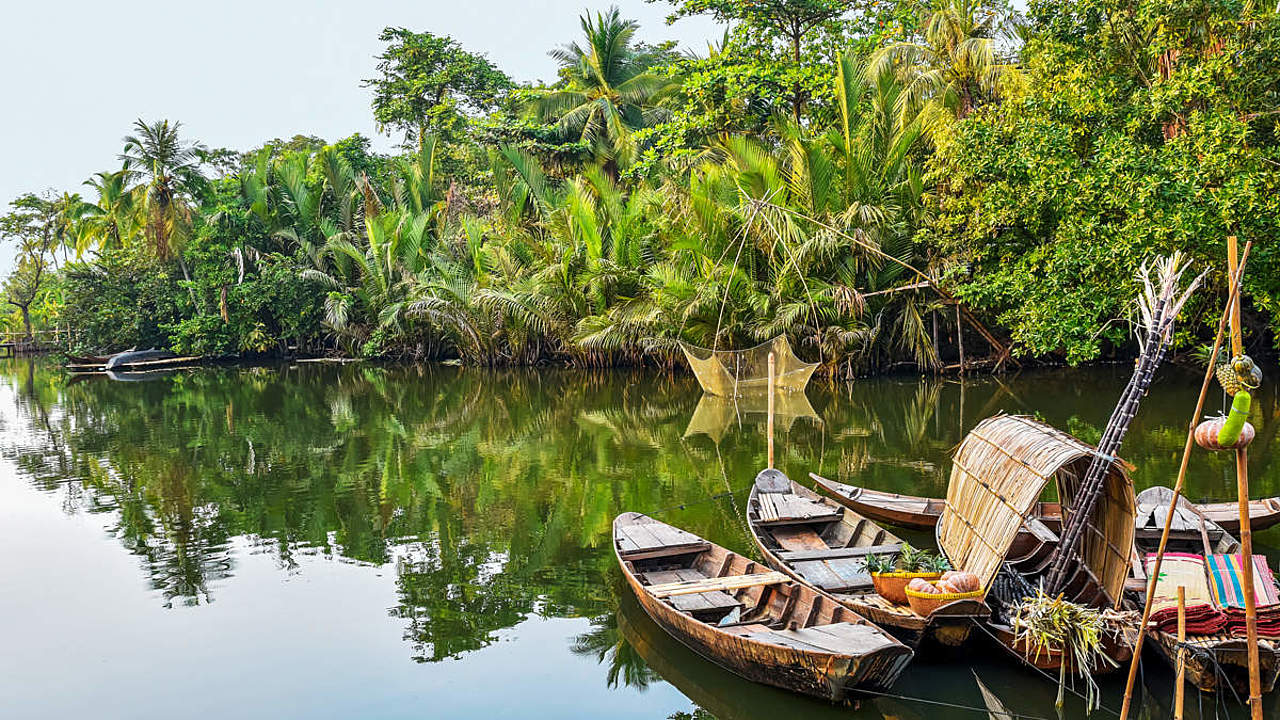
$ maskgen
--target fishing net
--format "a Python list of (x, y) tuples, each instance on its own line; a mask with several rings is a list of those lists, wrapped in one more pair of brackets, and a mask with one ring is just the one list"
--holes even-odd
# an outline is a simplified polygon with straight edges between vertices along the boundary
[(680, 346), (704, 392), (723, 397), (735, 397), (756, 394), (767, 394), (768, 378), (768, 357), (771, 352), (775, 355), (776, 388), (785, 391), (802, 391), (818, 364), (802, 362), (793, 352), (785, 336), (779, 337), (746, 350), (715, 350), (694, 346), (681, 341)]
[[(727, 398), (706, 394), (702, 395), (684, 434), (685, 439), (699, 434), (705, 435), (718, 444), (732, 428), (747, 424), (757, 424), (767, 416), (767, 393), (758, 396), (735, 398)], [(821, 420), (804, 393), (779, 393), (776, 398), (775, 413), (776, 422), (783, 433), (789, 432), (797, 419), (805, 419), (820, 425)]]

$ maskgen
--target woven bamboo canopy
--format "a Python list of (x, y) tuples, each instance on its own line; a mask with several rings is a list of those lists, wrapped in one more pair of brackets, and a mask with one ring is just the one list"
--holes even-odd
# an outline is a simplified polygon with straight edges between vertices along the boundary
[(766, 395), (768, 386), (768, 357), (771, 352), (775, 355), (776, 371), (776, 386), (779, 391), (803, 391), (818, 364), (802, 362), (794, 353), (785, 336), (780, 336), (772, 340), (744, 350), (716, 350), (694, 346), (683, 342), (679, 343), (704, 392), (722, 397), (736, 397), (755, 394)]
[[(999, 415), (985, 420), (969, 433), (955, 452), (945, 507), (937, 527), (938, 543), (954, 567), (978, 574), (985, 588), (989, 588), (1023, 524), (1034, 519), (1036, 504), (1048, 482), (1054, 481), (1066, 520), (1088, 465), (1096, 452), (1093, 447), (1061, 431), (1025, 416)], [(1129, 569), (1136, 509), (1132, 483), (1121, 461), (1113, 460), (1104, 479), (1104, 489), (1081, 542), (1081, 557), (1109, 603), (1119, 602)]]

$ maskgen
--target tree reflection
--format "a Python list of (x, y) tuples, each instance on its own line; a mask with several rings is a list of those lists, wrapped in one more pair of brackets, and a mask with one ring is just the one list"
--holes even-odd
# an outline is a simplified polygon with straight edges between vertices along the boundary
[[(398, 602), (390, 614), (403, 620), (413, 659), (428, 663), (474, 651), (529, 615), (596, 618), (576, 649), (608, 658), (611, 683), (644, 685), (651, 677), (610, 627), (616, 592), (612, 582), (611, 519), (623, 509), (651, 512), (738, 551), (751, 551), (740, 513), (742, 497), (765, 458), (764, 415), (748, 412), (707, 433), (686, 433), (701, 396), (691, 378), (627, 372), (491, 371), (437, 367), (285, 366), (178, 373), (149, 383), (69, 382), (60, 367), (21, 359), (0, 364), (0, 376), (13, 401), (2, 447), (35, 488), (59, 495), (66, 512), (102, 514), (121, 545), (139, 558), (144, 575), (165, 604), (203, 604), (235, 576), (238, 551), (270, 555), (283, 573), (305, 572), (304, 555), (395, 568)], [(943, 494), (950, 451), (979, 419), (996, 412), (1032, 412), (1087, 439), (1105, 419), (1123, 378), (1106, 370), (1030, 375), (1008, 380), (884, 379), (810, 390), (802, 420), (778, 428), (778, 466), (799, 480), (812, 470), (848, 482), (915, 494)], [(1170, 378), (1154, 390), (1123, 449), (1141, 485), (1167, 481), (1185, 422), (1185, 388)], [(1273, 385), (1258, 400), (1255, 485), (1260, 493), (1279, 490), (1278, 471), (1268, 462), (1280, 427)], [(1192, 494), (1228, 497), (1221, 458), (1199, 456), (1193, 465)]]

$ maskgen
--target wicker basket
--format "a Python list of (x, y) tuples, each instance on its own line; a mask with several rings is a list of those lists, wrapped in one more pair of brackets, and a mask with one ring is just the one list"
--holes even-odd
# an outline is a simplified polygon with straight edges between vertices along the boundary
[(985, 592), (981, 590), (961, 593), (923, 593), (904, 587), (904, 593), (908, 600), (912, 611), (921, 616), (927, 616), (944, 605), (960, 600), (981, 599)]
[(871, 573), (874, 589), (879, 595), (892, 603), (900, 605), (907, 605), (909, 601), (906, 592), (906, 586), (914, 579), (919, 578), (931, 581), (939, 580), (942, 574), (935, 572), (926, 573), (916, 572)]

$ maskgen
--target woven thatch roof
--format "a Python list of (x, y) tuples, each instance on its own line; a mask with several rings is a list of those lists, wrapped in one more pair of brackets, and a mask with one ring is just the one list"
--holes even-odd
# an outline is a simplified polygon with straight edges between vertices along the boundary
[[(1095, 449), (1066, 433), (1026, 417), (1002, 415), (986, 419), (970, 432), (956, 450), (945, 507), (937, 529), (938, 543), (955, 567), (976, 573), (988, 588), (1003, 562), (1020, 527), (1034, 510), (1041, 493), (1050, 480), (1054, 481), (1066, 515)], [(1113, 462), (1104, 483), (1104, 493), (1094, 509), (1092, 522), (1082, 538), (1082, 553), (1086, 564), (1111, 603), (1119, 600), (1128, 571), (1134, 532), (1135, 503), (1132, 483), (1120, 462)]]
[(725, 397), (730, 397), (768, 393), (768, 357), (771, 352), (775, 355), (775, 382), (778, 389), (784, 391), (796, 391), (804, 389), (818, 364), (802, 362), (793, 352), (785, 336), (780, 337), (745, 350), (714, 350), (695, 346), (681, 342), (680, 346), (705, 393)]

